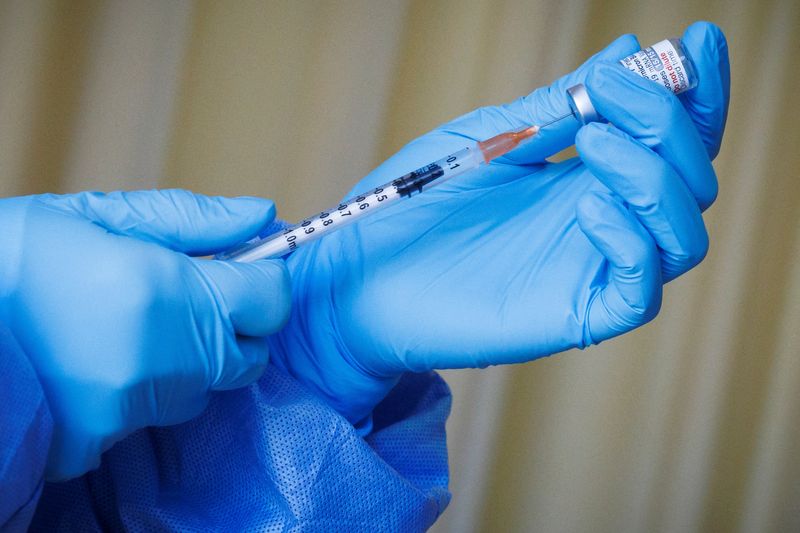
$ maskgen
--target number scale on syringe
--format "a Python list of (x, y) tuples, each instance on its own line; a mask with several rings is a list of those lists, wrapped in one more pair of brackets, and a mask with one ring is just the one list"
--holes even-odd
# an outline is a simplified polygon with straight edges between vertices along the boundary
[(524, 140), (534, 135), (538, 129), (534, 126), (517, 131), (504, 133), (461, 150), (362, 194), (348, 199), (336, 206), (321, 212), (277, 233), (244, 245), (231, 251), (218, 255), (216, 259), (249, 262), (260, 259), (282, 257), (303, 245), (359, 220), (392, 204), (415, 195), (488, 162), (508, 152)]
[(218, 259), (229, 259), (241, 262), (248, 262), (259, 259), (280, 257), (294, 251), (298, 247), (314, 240), (328, 233), (353, 223), (404, 198), (420, 193), (435, 183), (437, 184), (479, 166), (483, 159), (479, 151), (465, 148), (449, 156), (407, 174), (388, 183), (346, 200), (336, 206), (321, 212), (281, 231), (244, 247), (218, 257)]

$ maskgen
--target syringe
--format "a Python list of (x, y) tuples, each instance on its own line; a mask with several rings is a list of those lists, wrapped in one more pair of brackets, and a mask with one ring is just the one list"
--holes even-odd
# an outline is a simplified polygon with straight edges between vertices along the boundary
[[(476, 168), (509, 152), (542, 129), (572, 116), (581, 124), (603, 119), (595, 109), (583, 84), (578, 84), (569, 88), (566, 95), (570, 111), (546, 123), (500, 134), (454, 153), (363, 194), (347, 199), (337, 206), (307, 218), (295, 225), (266, 237), (245, 244), (228, 252), (218, 255), (217, 259), (245, 262), (284, 256), (303, 244), (313, 241), (329, 233), (359, 220), (401, 200), (422, 192), (454, 177)], [(621, 65), (643, 77), (650, 79), (677, 94), (694, 88), (698, 82), (695, 66), (679, 39), (673, 38), (662, 41), (620, 60)]]
[(336, 206), (304, 219), (299, 223), (260, 239), (246, 243), (230, 251), (217, 255), (216, 259), (243, 262), (250, 262), (266, 258), (278, 258), (292, 252), (302, 245), (306, 244), (400, 201), (420, 193), (454, 177), (486, 164), (516, 148), (521, 142), (535, 135), (542, 126), (530, 126), (519, 130), (503, 133), (477, 143), (431, 163), (371, 190), (345, 200)]

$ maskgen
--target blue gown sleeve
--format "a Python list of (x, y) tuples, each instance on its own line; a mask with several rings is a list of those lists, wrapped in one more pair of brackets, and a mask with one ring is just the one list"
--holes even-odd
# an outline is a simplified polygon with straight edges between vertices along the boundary
[(29, 361), (5, 326), (0, 322), (0, 531), (25, 531), (33, 517), (35, 508), (43, 487), (43, 478), (52, 431), (52, 419), (40, 383)]
[(133, 434), (104, 454), (101, 468), (75, 480), (46, 486), (31, 529), (43, 531), (103, 530), (240, 531), (425, 531), (449, 503), (445, 423), (450, 407), (450, 393), (444, 381), (435, 373), (407, 374), (374, 412), (372, 433), (362, 438), (344, 418), (274, 365), (270, 365), (260, 380), (248, 388), (216, 394), (204, 414), (188, 423), (162, 428), (150, 428)]

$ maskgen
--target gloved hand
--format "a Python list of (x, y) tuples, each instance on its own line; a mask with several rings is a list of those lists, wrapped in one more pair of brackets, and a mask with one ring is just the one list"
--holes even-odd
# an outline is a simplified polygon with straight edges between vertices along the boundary
[[(575, 347), (582, 348), (626, 332), (651, 320), (659, 311), (663, 284), (689, 270), (703, 259), (709, 242), (700, 212), (714, 202), (718, 184), (710, 161), (719, 150), (728, 104), (729, 71), (726, 42), (720, 30), (707, 22), (691, 25), (682, 38), (698, 69), (699, 87), (679, 97), (621, 67), (616, 61), (640, 49), (636, 37), (624, 35), (571, 74), (508, 105), (479, 109), (415, 140), (365, 178), (355, 191), (367, 190), (466, 146), (507, 130), (546, 122), (569, 111), (564, 90), (583, 81), (598, 111), (612, 122), (581, 127), (575, 119), (562, 120), (488, 167), (453, 180), (295, 252), (288, 260), (293, 286), (293, 309), (287, 328), (270, 338), (274, 360), (315, 390), (353, 422), (368, 421), (369, 414), (402, 372), (523, 362)], [(552, 165), (545, 158), (576, 142), (580, 158)]]
[(288, 315), (291, 287), (282, 261), (263, 261), (256, 264), (234, 264), (188, 257), (219, 252), (251, 237), (274, 218), (274, 205), (268, 200), (211, 198), (177, 190), (125, 193), (33, 196), (0, 201), (0, 242), (5, 256), (0, 267), (0, 319), (8, 325), (32, 362), (42, 384), (55, 423), (46, 476), (53, 481), (77, 476), (98, 465), (101, 453), (129, 433), (146, 426), (176, 424), (202, 412), (211, 391), (242, 387), (258, 378), (268, 361), (268, 349), (263, 337), (280, 328)]

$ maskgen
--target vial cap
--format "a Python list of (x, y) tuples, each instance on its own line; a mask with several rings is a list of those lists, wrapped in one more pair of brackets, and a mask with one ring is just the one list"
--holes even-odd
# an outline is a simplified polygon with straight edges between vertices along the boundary
[(583, 84), (578, 84), (567, 89), (568, 102), (572, 112), (579, 121), (583, 124), (600, 121), (601, 117), (594, 107), (589, 97), (587, 90)]

